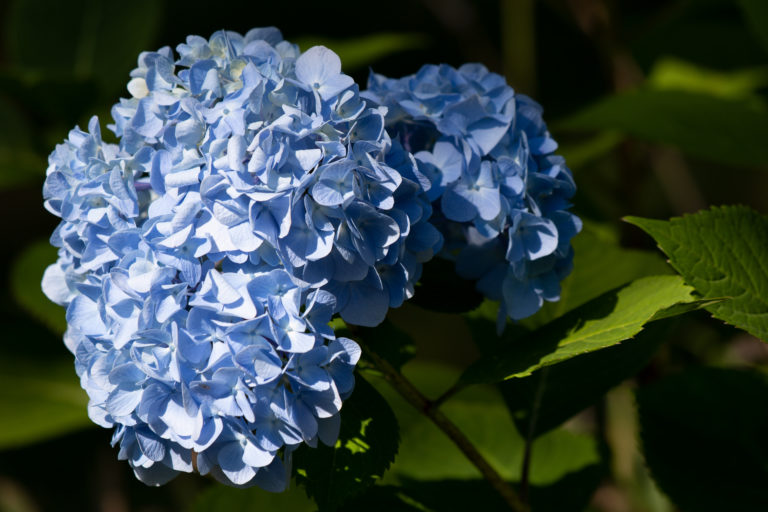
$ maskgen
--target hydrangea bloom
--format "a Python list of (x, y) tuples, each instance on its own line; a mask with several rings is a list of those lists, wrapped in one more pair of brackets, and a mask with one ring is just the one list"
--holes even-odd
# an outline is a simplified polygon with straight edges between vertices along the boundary
[(419, 173), (429, 179), (427, 194), (435, 209), (434, 223), (447, 240), (441, 256), (455, 260), (457, 272), (463, 277), (476, 280), (478, 289), (491, 299), (501, 301), (499, 320), (502, 327), (507, 315), (516, 320), (532, 315), (547, 301), (558, 301), (561, 279), (570, 272), (572, 257), (571, 239), (581, 228), (581, 221), (568, 210), (576, 187), (562, 157), (553, 154), (557, 147), (542, 119), (542, 108), (528, 97), (514, 92), (501, 76), (490, 72), (480, 64), (468, 64), (456, 69), (447, 65), (427, 65), (414, 75), (395, 80), (371, 73), (365, 98), (387, 107), (387, 128), (394, 139), (416, 156)]
[(271, 27), (246, 33), (218, 32), (209, 39), (193, 36), (177, 47), (178, 57), (168, 48), (142, 53), (127, 88), (132, 96), (113, 106), (114, 130), (120, 144), (104, 143), (96, 117), (84, 132), (76, 127), (50, 157), (44, 192), (46, 209), (63, 219), (50, 240), (59, 248), (59, 260), (43, 275), (44, 292), (67, 310), (66, 344), (76, 357), (76, 369), (90, 398), (89, 416), (103, 427), (115, 427), (114, 440), (141, 480), (157, 485), (193, 468), (231, 485), (257, 485), (270, 490), (284, 489), (292, 450), (301, 444), (335, 443), (342, 402), (352, 391), (360, 349), (352, 340), (336, 338), (328, 323), (337, 312), (350, 324), (375, 325), (412, 293), (423, 263), (441, 248), (442, 236), (429, 222), (431, 207), (417, 161), (385, 132), (385, 109), (366, 104), (351, 78), (342, 73), (339, 58), (327, 48), (315, 47), (302, 54)]

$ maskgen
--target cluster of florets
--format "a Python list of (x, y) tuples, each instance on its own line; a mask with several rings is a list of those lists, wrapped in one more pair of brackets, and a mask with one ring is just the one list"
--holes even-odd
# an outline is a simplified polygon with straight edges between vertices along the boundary
[(44, 192), (46, 209), (63, 219), (51, 239), (60, 257), (44, 274), (43, 287), (48, 297), (67, 308), (66, 344), (76, 357), (76, 369), (89, 396), (89, 417), (102, 426), (115, 428), (114, 440), (141, 480), (159, 485), (181, 472), (209, 473), (227, 484), (281, 490), (286, 486), (292, 451), (302, 444), (336, 443), (342, 402), (352, 391), (360, 349), (351, 339), (337, 338), (329, 324), (336, 314), (352, 325), (375, 326), (413, 294), (423, 264), (437, 253), (456, 261), (458, 274), (477, 281), (478, 289), (502, 303), (499, 319), (519, 319), (537, 312), (544, 300), (558, 300), (560, 279), (569, 271), (572, 258), (570, 239), (580, 228), (580, 220), (567, 211), (576, 187), (542, 120), (540, 107), (479, 65), (424, 67), (418, 74), (395, 81), (374, 74), (364, 94), (342, 70), (338, 56), (321, 46), (302, 53), (271, 27), (246, 33), (218, 32), (208, 40), (193, 35), (177, 47), (178, 57), (168, 48), (141, 54), (128, 86), (131, 98), (121, 100), (111, 111), (119, 144), (104, 143), (96, 117), (85, 132), (75, 128), (50, 157)]
[(363, 97), (389, 109), (386, 118), (388, 132), (408, 151), (414, 153), (420, 174), (429, 179), (428, 195), (435, 211), (432, 221), (445, 237), (445, 244), (440, 256), (455, 260), (457, 273), (464, 278), (477, 280), (477, 288), (491, 299), (500, 301), (500, 326), (509, 317), (520, 320), (538, 311), (544, 301), (559, 300), (560, 280), (570, 272), (572, 261), (571, 239), (581, 228), (580, 219), (568, 211), (576, 187), (562, 157), (553, 154), (557, 147), (542, 119), (542, 108), (529, 97), (514, 92), (501, 76), (490, 72), (480, 64), (469, 64), (456, 69), (447, 65), (427, 65), (414, 75), (394, 80), (373, 73)]
[(317, 46), (302, 54), (275, 29), (255, 29), (245, 35), (219, 31), (208, 40), (193, 36), (177, 47), (178, 59), (169, 48), (143, 53), (127, 87), (133, 97), (121, 100), (112, 110), (118, 145), (103, 142), (97, 118), (90, 121), (88, 133), (75, 128), (50, 157), (44, 192), (46, 208), (63, 219), (51, 240), (59, 249), (59, 261), (47, 269), (42, 285), (49, 298), (67, 307), (66, 345), (76, 355), (76, 369), (90, 398), (89, 415), (98, 425), (115, 428), (114, 441), (142, 481), (158, 484), (196, 468), (232, 485), (256, 485), (273, 490), (285, 488), (291, 452), (302, 443), (335, 443), (342, 403), (354, 387), (353, 370), (361, 351), (351, 339), (337, 338), (328, 324), (336, 313), (350, 324), (377, 325), (388, 311), (411, 296), (423, 263), (441, 248), (442, 236), (428, 221), (432, 211), (414, 158), (386, 134), (385, 109), (367, 104), (333, 52)]

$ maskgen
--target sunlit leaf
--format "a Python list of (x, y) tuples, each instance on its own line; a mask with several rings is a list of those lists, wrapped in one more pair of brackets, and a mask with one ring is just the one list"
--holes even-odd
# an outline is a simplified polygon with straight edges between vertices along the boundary
[(519, 430), (538, 436), (555, 428), (584, 409), (594, 404), (612, 388), (634, 375), (647, 364), (670, 333), (670, 324), (662, 322), (651, 324), (633, 340), (557, 364), (524, 378), (512, 379), (500, 383), (499, 387)]
[[(493, 386), (478, 386), (464, 390), (441, 405), (441, 409), (472, 442), (503, 478), (513, 482), (520, 480), (525, 441), (516, 428), (500, 394)], [(389, 388), (386, 383), (382, 382), (380, 388), (397, 414), (402, 438), (399, 453), (384, 482), (404, 479), (431, 481), (446, 479), (478, 479), (481, 475), (454, 444), (428, 419), (422, 415)], [(600, 462), (595, 440), (589, 436), (561, 430), (552, 431), (536, 440), (532, 448), (533, 458), (530, 477), (531, 484), (544, 486), (556, 482), (568, 474)], [(431, 388), (446, 387), (457, 379), (460, 370), (447, 365), (414, 361), (404, 367), (405, 375), (421, 390), (430, 395)]]
[(670, 258), (670, 262), (701, 295), (708, 298), (727, 297), (732, 299), (714, 304), (707, 308), (715, 317), (745, 330), (764, 341), (768, 340), (768, 217), (743, 206), (724, 206), (666, 221), (629, 217), (627, 221), (638, 226), (652, 236)]
[(567, 360), (573, 357), (613, 346), (638, 334), (646, 323), (663, 314), (666, 309), (681, 303), (698, 302), (692, 294), (693, 288), (685, 285), (679, 276), (654, 276), (640, 279), (591, 301), (522, 339), (500, 339), (497, 351), (486, 355), (468, 368), (462, 378), (464, 384), (501, 381), (506, 379), (524, 377), (541, 368)]
[(768, 68), (764, 67), (746, 69), (726, 72), (709, 69), (675, 58), (661, 58), (654, 66), (648, 78), (648, 82), (651, 87), (661, 90), (675, 90), (704, 93), (728, 99), (750, 99), (754, 101), (760, 101), (758, 96), (754, 94), (757, 90), (768, 85)]
[(342, 423), (338, 440), (333, 448), (321, 444), (315, 449), (305, 446), (295, 452), (293, 462), (296, 480), (304, 486), (321, 511), (336, 510), (342, 503), (365, 490), (379, 480), (390, 465), (398, 451), (399, 439), (398, 423), (387, 403), (366, 380), (358, 376), (352, 397), (345, 401), (341, 415)]

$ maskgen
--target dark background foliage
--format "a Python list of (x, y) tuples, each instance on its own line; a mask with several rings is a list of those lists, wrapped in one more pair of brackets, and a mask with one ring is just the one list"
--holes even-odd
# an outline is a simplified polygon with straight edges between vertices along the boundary
[[(320, 42), (339, 52), (349, 74), (364, 85), (370, 67), (391, 77), (413, 73), (425, 63), (481, 62), (507, 77), (512, 87), (538, 100), (580, 187), (574, 209), (588, 221), (580, 252), (603, 264), (592, 276), (582, 273), (584, 285), (603, 281), (606, 290), (630, 280), (621, 266), (630, 260), (638, 276), (670, 272), (659, 255), (633, 249), (653, 249), (651, 238), (619, 220), (624, 215), (665, 218), (717, 204), (742, 203), (766, 213), (768, 182), (768, 10), (760, 0), (398, 0), (362, 3), (357, 0), (270, 2), (174, 0), (96, 1), (6, 0), (0, 3), (0, 220), (0, 390), (0, 512), (75, 511), (132, 511), (313, 509), (300, 488), (280, 497), (253, 490), (231, 493), (198, 476), (183, 476), (159, 490), (139, 484), (109, 446), (110, 432), (89, 425), (69, 354), (60, 339), (64, 312), (44, 299), (38, 287), (42, 271), (56, 257), (45, 241), (58, 222), (42, 208), (41, 190), (48, 154), (76, 123), (83, 127), (94, 112), (107, 124), (110, 106), (126, 92), (124, 88), (139, 51), (180, 44), (187, 35), (274, 25), (304, 49)], [(550, 373), (552, 395), (565, 397), (541, 410), (543, 431), (567, 424), (539, 438), (531, 479), (534, 510), (583, 510), (614, 512), (676, 510), (665, 494), (683, 510), (705, 510), (706, 506), (679, 476), (695, 465), (702, 480), (716, 486), (717, 475), (703, 468), (714, 459), (723, 468), (734, 468), (734, 494), (727, 497), (737, 510), (765, 510), (751, 490), (765, 482), (766, 447), (754, 425), (765, 425), (763, 378), (743, 369), (768, 369), (768, 349), (757, 339), (698, 312), (645, 332), (632, 347), (614, 347), (579, 364), (559, 366)], [(497, 503), (460, 456), (372, 377), (398, 415), (403, 440), (391, 477), (347, 506), (351, 509), (408, 509), (395, 495), (401, 488), (428, 510), (451, 510), (476, 503), (492, 510)], [(416, 356), (405, 367), (422, 390), (438, 392), (487, 347), (470, 319), (433, 311), (436, 296), (444, 311), (465, 310), (468, 294), (458, 286), (439, 282), (443, 271), (427, 268), (422, 300), (393, 312), (390, 320), (414, 339)], [(513, 424), (525, 434), (536, 375), (499, 391), (481, 389), (445, 404), (455, 420), (491, 452), (520, 455), (522, 444)], [(713, 403), (694, 401), (683, 418), (674, 400), (687, 401), (680, 388), (715, 394)], [(735, 432), (717, 426), (740, 410), (737, 406), (763, 408), (763, 413), (741, 419)], [(749, 385), (756, 404), (742, 397), (732, 404), (723, 390), (736, 394)], [(680, 370), (704, 365), (728, 368), (696, 372), (681, 380)], [(473, 498), (466, 504), (441, 499), (450, 490)], [(672, 439), (658, 428), (660, 417), (677, 425)], [(669, 463), (661, 454), (682, 445), (683, 458)], [(558, 315), (548, 308), (525, 327)], [(582, 396), (565, 395), (576, 382), (585, 384)], [(712, 427), (690, 439), (684, 435), (702, 424)], [(646, 468), (646, 458), (653, 472), (664, 492), (659, 491)], [(639, 388), (640, 421), (632, 390)], [(430, 293), (429, 287), (446, 285), (446, 293)], [(648, 454), (641, 456), (641, 425)], [(737, 464), (741, 455), (751, 458), (748, 467)], [(503, 474), (516, 481), (515, 469)], [(498, 460), (507, 469), (516, 463)]]

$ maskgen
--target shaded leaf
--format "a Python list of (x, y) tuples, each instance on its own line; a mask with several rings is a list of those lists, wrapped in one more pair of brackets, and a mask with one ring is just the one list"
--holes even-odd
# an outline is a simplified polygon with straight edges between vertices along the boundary
[(4, 94), (0, 94), (0, 188), (7, 188), (31, 183), (35, 181), (42, 184), (47, 164), (45, 160), (33, 151), (32, 144), (31, 130), (27, 118), (17, 104), (9, 99)]
[(415, 501), (406, 494), (401, 487), (393, 485), (375, 485), (367, 490), (365, 493), (356, 497), (344, 504), (340, 511), (345, 512), (357, 512), (363, 510), (366, 512), (424, 512), (429, 510), (419, 503)]
[[(384, 483), (406, 479), (428, 481), (447, 479), (480, 479), (481, 474), (444, 433), (380, 380), (373, 380), (392, 406), (400, 422), (401, 443), (397, 458), (385, 477)], [(476, 386), (462, 391), (448, 400), (441, 406), (441, 410), (467, 437), (503, 478), (512, 481), (520, 481), (525, 440), (518, 432), (499, 392), (492, 386)], [(595, 441), (592, 437), (559, 429), (550, 432), (534, 441), (530, 480), (533, 485), (549, 485), (573, 472), (597, 463), (600, 459)], [(457, 379), (460, 370), (447, 365), (414, 361), (404, 367), (404, 374), (427, 395), (432, 387), (445, 387)]]
[(768, 116), (764, 110), (744, 101), (727, 99), (706, 94), (673, 90), (642, 89), (608, 97), (555, 125), (557, 129), (578, 131), (589, 130), (602, 130), (619, 131), (631, 136), (650, 141), (676, 146), (691, 155), (729, 164), (744, 165), (759, 165), (768, 163), (768, 146), (764, 142), (768, 137)]
[(338, 441), (333, 448), (321, 444), (314, 449), (304, 445), (295, 452), (293, 463), (297, 482), (304, 486), (321, 511), (337, 510), (340, 505), (350, 498), (362, 492), (379, 480), (390, 465), (398, 451), (399, 435), (397, 420), (383, 397), (362, 377), (358, 376), (353, 394), (344, 404), (341, 416), (342, 423)]
[[(55, 131), (55, 142), (59, 142), (74, 123), (86, 121), (89, 116), (83, 115), (98, 105), (98, 84), (94, 79), (86, 77), (75, 77), (71, 73), (65, 72), (52, 76), (45, 76), (35, 73), (11, 72), (0, 72), (0, 91), (10, 97), (14, 98), (21, 107), (34, 118), (54, 120), (61, 123), (61, 128)], [(111, 132), (105, 131), (106, 136)], [(102, 123), (107, 120), (101, 118)]]
[(61, 73), (82, 78), (94, 78), (109, 97), (123, 88), (128, 79), (128, 72), (135, 66), (140, 51), (156, 49), (151, 47), (158, 29), (164, 3), (150, 0), (134, 0), (129, 7), (119, 2), (103, 2), (96, 0), (78, 0), (67, 2), (59, 2), (55, 0), (40, 0), (33, 2), (16, 0), (12, 2), (4, 21), (9, 60), (17, 67), (51, 77)]
[(10, 273), (12, 293), (17, 303), (21, 306), (32, 316), (58, 334), (62, 334), (66, 329), (65, 309), (49, 300), (43, 293), (41, 287), (42, 276), (47, 266), (55, 262), (57, 258), (57, 249), (53, 247), (46, 241), (40, 241), (26, 248), (14, 263)]
[(661, 311), (681, 303), (688, 303), (696, 300), (692, 295), (693, 289), (685, 285), (679, 276), (654, 276), (640, 279), (591, 301), (524, 338), (511, 340), (506, 336), (499, 342), (498, 351), (484, 356), (468, 368), (460, 380), (464, 384), (501, 381), (506, 379), (524, 377), (541, 368), (584, 354), (612, 346), (633, 337)]
[(765, 50), (768, 51), (768, 4), (763, 0), (738, 0), (738, 4), (742, 8), (745, 20), (753, 33), (762, 44)]
[[(457, 510), (507, 510), (508, 506), (485, 480), (445, 480), (436, 482), (406, 481), (402, 491), (408, 498), (435, 512), (451, 512)], [(564, 476), (556, 482), (548, 485), (531, 486), (529, 490), (531, 510), (538, 512), (561, 512), (565, 510), (579, 511), (584, 509), (601, 480), (604, 472), (600, 465), (594, 464)]]
[(274, 510), (283, 510), (287, 512), (313, 512), (316, 508), (314, 502), (308, 498), (303, 490), (295, 486), (289, 490), (279, 493), (271, 493), (257, 487), (253, 487), (245, 489), (234, 488), (222, 485), (214, 484), (203, 491), (196, 497), (190, 512), (207, 512), (216, 511), (239, 512), (256, 512)]
[(646, 461), (655, 479), (662, 489), (683, 512), (702, 512), (730, 510), (768, 510), (768, 494), (764, 491), (768, 478), (768, 437), (764, 434), (768, 429), (768, 380), (763, 374), (726, 369), (696, 368), (663, 379), (637, 391), (643, 447)]
[[(512, 379), (499, 383), (500, 390), (520, 432), (530, 432), (536, 437), (557, 427), (576, 414), (595, 403), (612, 388), (634, 375), (646, 366), (669, 333), (670, 323), (659, 322), (650, 325), (633, 340), (562, 362), (524, 378)], [(535, 422), (531, 431), (531, 421)]]
[(85, 427), (93, 425), (87, 415), (87, 397), (85, 392), (81, 389), (71, 361), (51, 362), (30, 359), (4, 358), (0, 360), (0, 408), (3, 412), (0, 416), (0, 449), (23, 445), (60, 435)]
[(665, 221), (630, 217), (625, 219), (650, 234), (669, 257), (671, 265), (705, 298), (731, 297), (731, 300), (723, 301), (706, 307), (715, 317), (743, 329), (764, 341), (768, 341), (768, 218), (744, 206), (724, 206)]
[(312, 37), (294, 38), (294, 42), (304, 51), (313, 46), (321, 45), (329, 48), (339, 55), (345, 71), (368, 67), (378, 59), (408, 50), (419, 49), (427, 46), (428, 40), (423, 34), (391, 33), (381, 33), (371, 34), (361, 37), (346, 39), (333, 39), (322, 37)]

